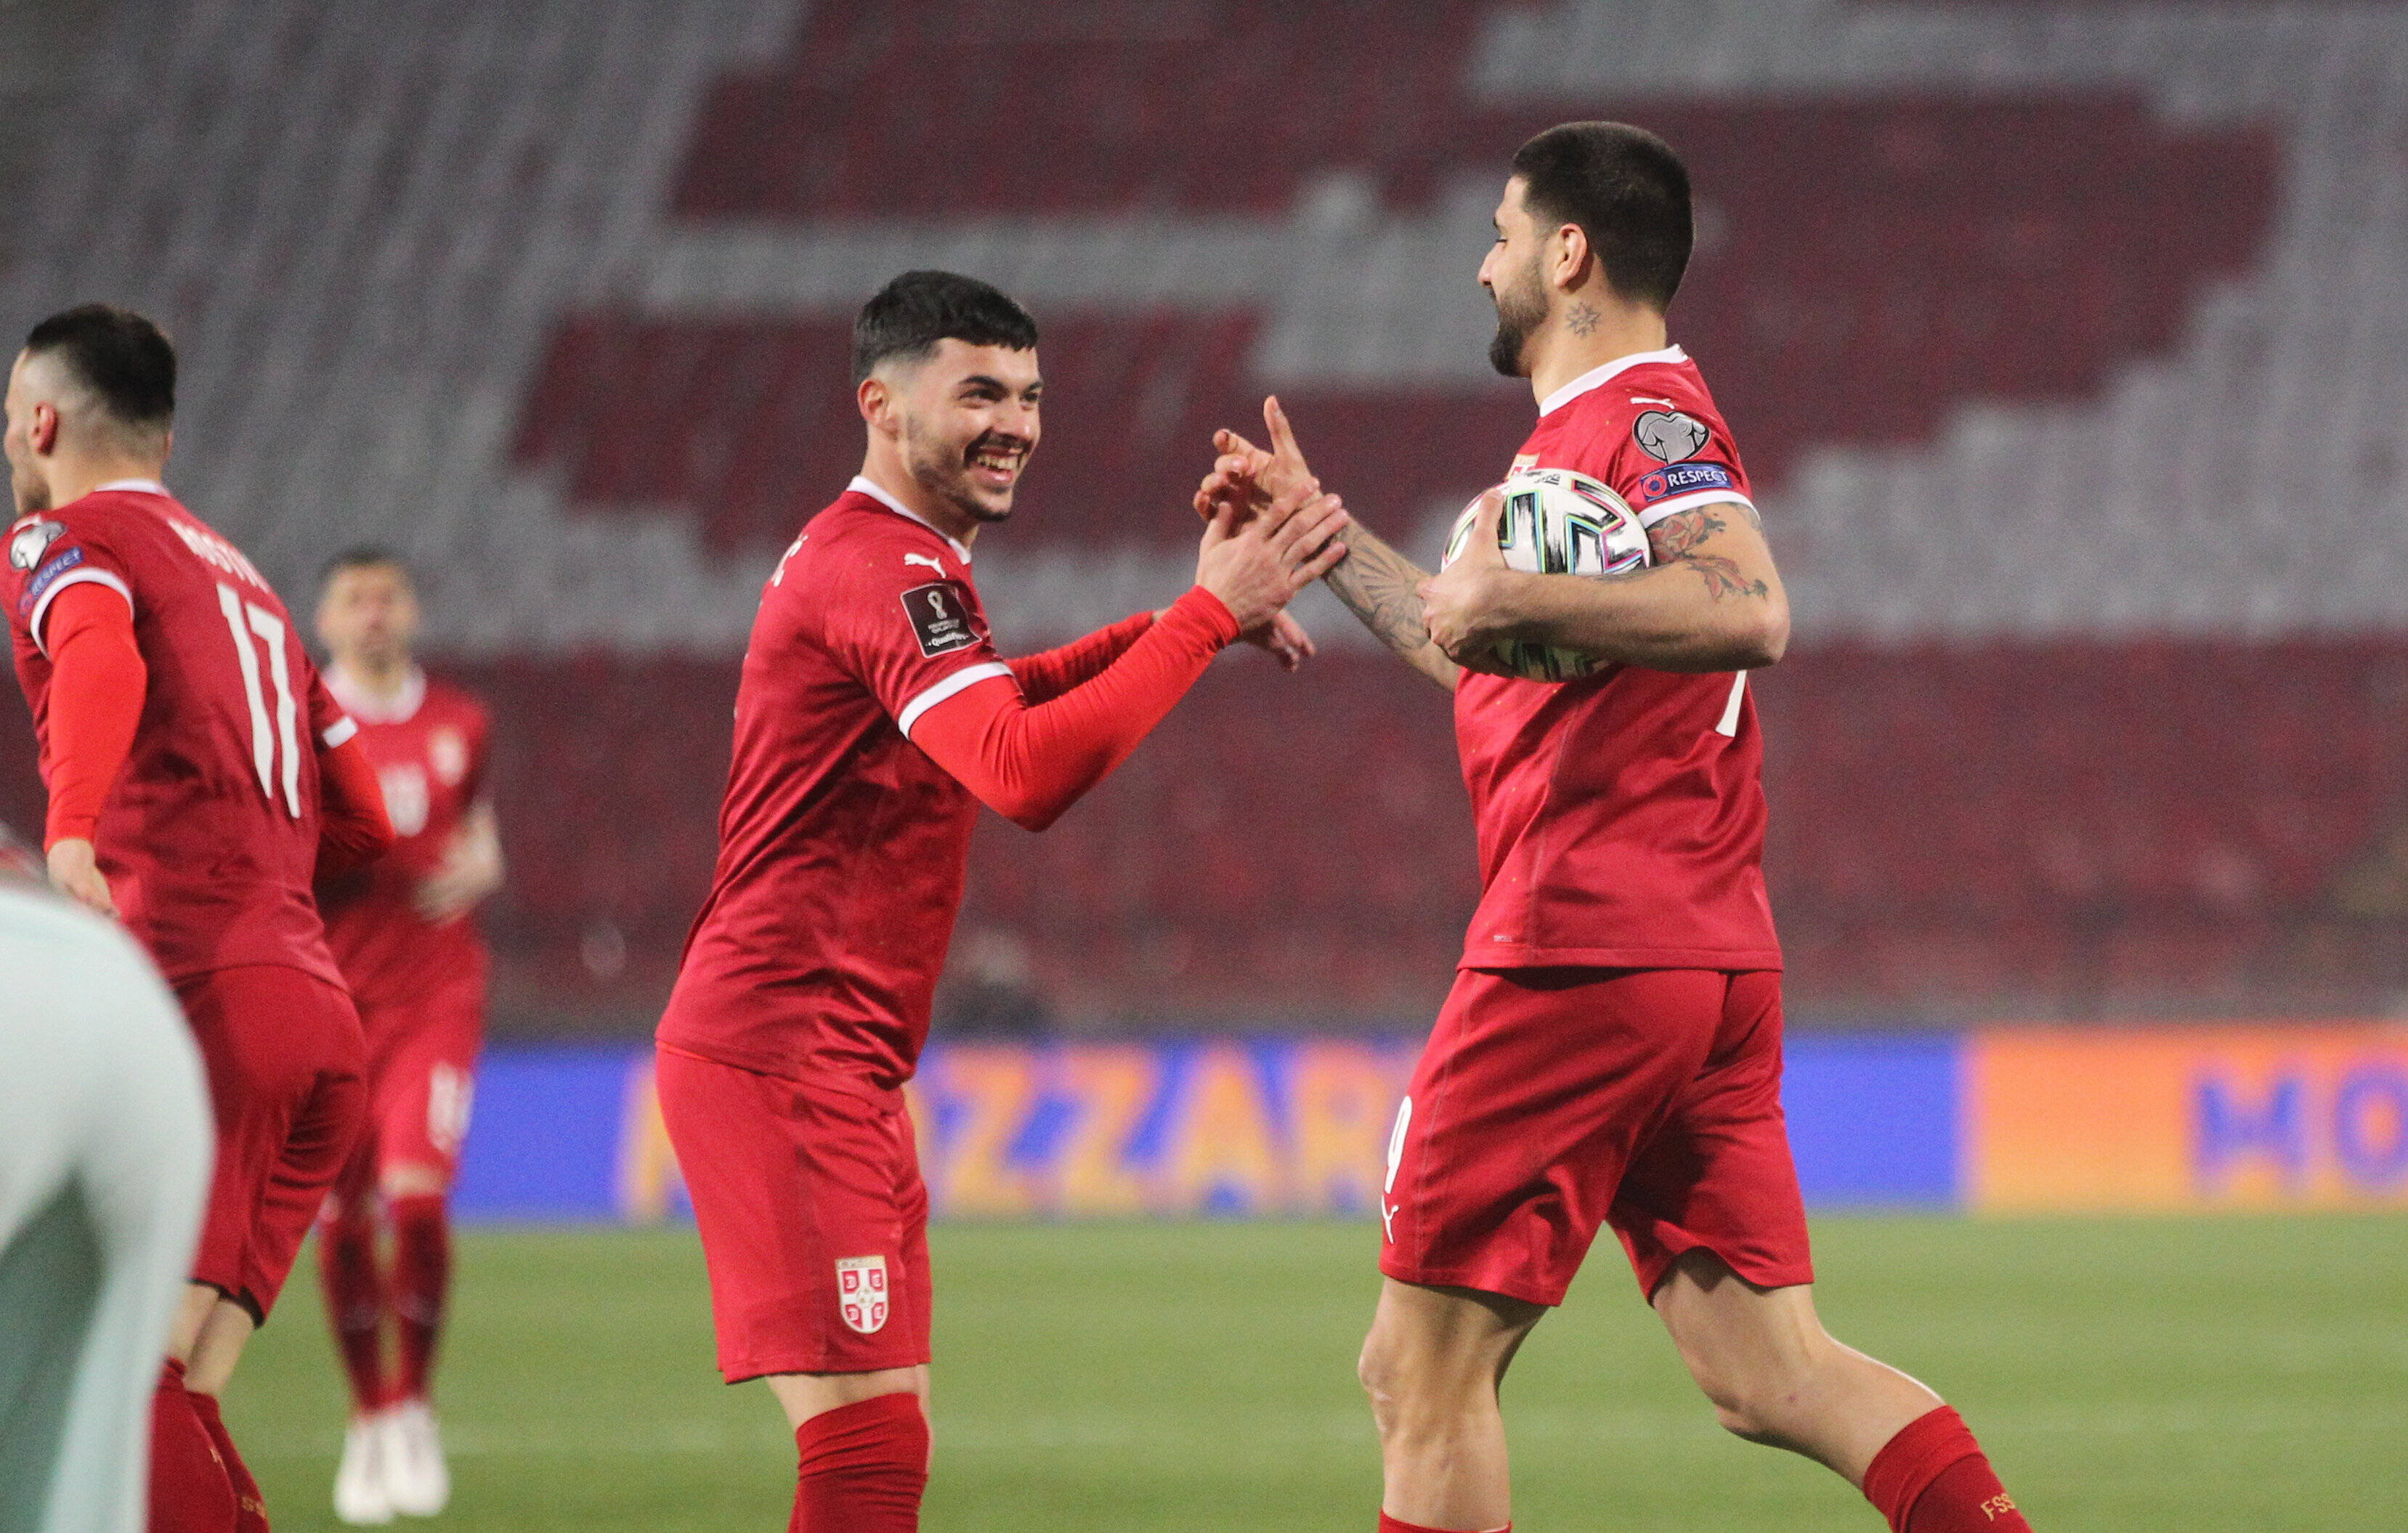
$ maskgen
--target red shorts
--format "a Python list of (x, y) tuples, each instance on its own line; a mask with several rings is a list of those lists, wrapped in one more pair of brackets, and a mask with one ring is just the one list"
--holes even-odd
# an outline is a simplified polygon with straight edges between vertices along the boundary
[(1624, 1241), (1643, 1293), (1651, 1295), (1680, 1254), (1703, 1246), (1759, 1287), (1812, 1282), (1807, 1229), (1780, 1099), (1781, 1023), (1778, 972), (1558, 968), (1460, 972), (1415, 1070), (1390, 1143), (1382, 1271), (1403, 1282), (1479, 1289), (1547, 1305), (1560, 1304), (1601, 1223), (1611, 1223)]
[(921, 1177), (910, 1120), (900, 1093), (863, 1094), (765, 1075), (663, 1047), (657, 1053), (655, 1086), (662, 1115), (695, 1213), (710, 1278), (720, 1370), (729, 1383), (767, 1374), (875, 1371), (928, 1362), (931, 1294), (926, 1241), (927, 1195)]
[(366, 1041), (367, 1124), (327, 1203), (329, 1216), (340, 1209), (365, 1207), (386, 1172), (400, 1166), (434, 1169), (447, 1188), (456, 1175), (459, 1152), (468, 1127), (476, 1063), (482, 1044), (482, 974), (471, 974), (405, 1001), (361, 1005), (360, 1016)]
[(192, 1269), (192, 1280), (217, 1287), (265, 1322), (305, 1236), (362, 1129), (366, 1108), (363, 1035), (350, 998), (341, 988), (294, 967), (247, 965), (192, 977), (175, 987), (209, 1076), (218, 1148), (204, 1227)]

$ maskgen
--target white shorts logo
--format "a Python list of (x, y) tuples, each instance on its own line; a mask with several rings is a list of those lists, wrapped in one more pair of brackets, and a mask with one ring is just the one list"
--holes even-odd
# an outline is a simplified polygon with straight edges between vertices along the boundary
[(885, 1259), (882, 1254), (837, 1259), (836, 1265), (840, 1314), (848, 1326), (859, 1333), (869, 1334), (882, 1329), (890, 1311), (888, 1282)]
[(1387, 1195), (1392, 1194), (1398, 1171), (1412, 1110), (1412, 1103), (1409, 1095), (1401, 1099), (1387, 1149), (1385, 1177), (1381, 1206), (1384, 1235), (1389, 1241), (1393, 1241), (1393, 1216), (1397, 1208), (1387, 1200)]

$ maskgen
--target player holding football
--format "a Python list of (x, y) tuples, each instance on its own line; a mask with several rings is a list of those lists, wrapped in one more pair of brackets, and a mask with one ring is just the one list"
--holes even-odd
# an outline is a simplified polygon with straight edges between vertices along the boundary
[(93, 304), (50, 316), (33, 329), (8, 377), (5, 439), (19, 519), (9, 527), (4, 584), (18, 675), (33, 712), (49, 800), (45, 844), (51, 883), (90, 909), (122, 919), (172, 987), (199, 1048), (210, 1090), (218, 1145), (206, 1217), (153, 1405), (150, 1526), (161, 1533), (257, 1533), (267, 1526), (256, 1486), (226, 1433), (216, 1402), (253, 1329), (265, 1319), (322, 1197), (352, 1145), (364, 1109), (362, 1033), (310, 897), (314, 868), (379, 854), (392, 839), (371, 770), (279, 599), (244, 555), (180, 506), (160, 483), (171, 445), (176, 356), (165, 337), (140, 315)]
[(926, 1037), (933, 991), (960, 900), (979, 803), (1041, 830), (1132, 751), (1226, 646), (1250, 631), (1293, 662), (1309, 647), (1282, 612), (1293, 595), (1341, 558), (1342, 511), (1317, 491), (1272, 502), (1240, 532), (1234, 510), (1205, 531), (1195, 586), (1161, 612), (1137, 615), (1056, 651), (1007, 661), (993, 647), (970, 568), (981, 528), (1004, 522), (1040, 431), (1037, 326), (1018, 304), (984, 283), (941, 272), (910, 272), (872, 296), (855, 322), (853, 372), (868, 444), (861, 476), (798, 535), (767, 581), (743, 666), (717, 867), (657, 1037), (659, 1104), (692, 1198), (710, 1271), (720, 1369), (729, 1382), (766, 1376), (796, 1431), (800, 1469), (792, 1527), (806, 1533), (888, 1533), (915, 1528), (926, 1470), (930, 1296), (924, 1190), (901, 1093)]
[[(1686, 169), (1662, 141), (1625, 124), (1573, 122), (1537, 136), (1517, 151), (1479, 277), (1498, 310), (1492, 363), (1530, 381), (1541, 418), (1514, 465), (1574, 469), (1612, 485), (1650, 530), (1655, 566), (1601, 579), (1512, 572), (1497, 550), (1500, 495), (1485, 495), (1466, 552), (1433, 580), (1359, 527), (1327, 582), (1380, 638), (1455, 695), (1456, 732), (1478, 824), (1484, 890), (1455, 983), (1398, 1110), (1383, 1201), (1384, 1284), (1360, 1364), (1383, 1444), (1383, 1533), (1500, 1529), (1512, 1515), (1498, 1385), (1518, 1347), (1566, 1289), (1600, 1225), (1612, 1225), (1683, 1358), (1729, 1431), (1816, 1458), (1859, 1487), (1899, 1533), (2004, 1533), (2028, 1526), (1957, 1415), (1914, 1379), (1834, 1341), (1815, 1319), (1805, 1221), (1780, 1105), (1780, 955), (1762, 880), (1761, 739), (1744, 673), (1780, 659), (1788, 635), (1787, 607), (1730, 435), (1691, 360), (1668, 343), (1665, 315), (1691, 251), (1692, 225)], [(1266, 402), (1268, 452), (1230, 433), (1197, 501), (1212, 514), (1318, 488), (1275, 401)], [(1556, 685), (1484, 673), (1492, 646), (1515, 639), (1575, 650), (1607, 662), (1584, 679)]]
[[(330, 948), (351, 989), (367, 1041), (368, 1126), (326, 1200), (321, 1222), (320, 1273), (354, 1408), (334, 1488), (337, 1516), (353, 1525), (438, 1513), (448, 1501), (449, 1480), (427, 1388), (451, 1274), (447, 1199), (468, 1120), (475, 1062), (480, 1046), (487, 955), (471, 913), (503, 881), (495, 817), (484, 793), (488, 726), (483, 708), (466, 692), (428, 678), (412, 658), (419, 612), (409, 569), (393, 552), (362, 547), (340, 554), (327, 566), (315, 622), (330, 656), (327, 688), (360, 727), (359, 743), (376, 770), (397, 840), (389, 855), (318, 888)], [(393, 1238), (390, 1264), (379, 1261), (380, 1225)], [(396, 1345), (390, 1373), (384, 1356), (388, 1330)]]

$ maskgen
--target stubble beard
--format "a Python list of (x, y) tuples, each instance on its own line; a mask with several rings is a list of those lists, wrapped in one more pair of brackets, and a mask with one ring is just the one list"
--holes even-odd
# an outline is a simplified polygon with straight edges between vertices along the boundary
[(915, 482), (962, 513), (982, 524), (997, 524), (1009, 520), (1012, 509), (1009, 494), (1000, 509), (982, 496), (970, 479), (969, 457), (982, 437), (956, 449), (930, 448), (917, 440), (907, 443), (907, 465)]
[(1529, 373), (1523, 357), (1531, 336), (1545, 321), (1548, 311), (1543, 294), (1539, 290), (1535, 261), (1518, 282), (1494, 291), (1498, 324), (1488, 349), (1488, 359), (1497, 373), (1509, 378), (1526, 378)]

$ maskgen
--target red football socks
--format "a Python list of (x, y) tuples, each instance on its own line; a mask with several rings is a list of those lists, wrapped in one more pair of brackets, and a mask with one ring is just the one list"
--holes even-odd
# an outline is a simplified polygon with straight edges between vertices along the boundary
[(439, 1196), (416, 1196), (392, 1199), (388, 1207), (394, 1228), (394, 1259), (390, 1282), (392, 1309), (395, 1318), (398, 1364), (393, 1397), (406, 1399), (425, 1397), (445, 1306), (452, 1259), (445, 1200)]
[(346, 1206), (341, 1215), (320, 1225), (320, 1279), (356, 1411), (365, 1414), (380, 1409), (388, 1400), (383, 1363), (383, 1317), (387, 1301), (378, 1266), (376, 1225), (365, 1212)]
[(256, 1482), (241, 1458), (224, 1426), (216, 1397), (193, 1391), (190, 1396), (194, 1411), (223, 1466), (234, 1497), (234, 1533), (270, 1533), (264, 1500)]
[(815, 1415), (797, 1428), (798, 1484), (789, 1533), (915, 1533), (926, 1476), (931, 1434), (916, 1393), (896, 1393), (859, 1401)]
[(150, 1483), (149, 1533), (232, 1533), (236, 1526), (236, 1494), (226, 1468), (194, 1403), (203, 1398), (184, 1389), (184, 1364), (171, 1359), (165, 1365), (153, 1397)]
[[(1448, 1530), (1431, 1529), (1398, 1519), (1383, 1511), (1380, 1514), (1378, 1533), (1448, 1533)], [(1512, 1526), (1510, 1522), (1492, 1533), (1511, 1533)], [(1481, 1530), (1481, 1533), (1490, 1533), (1490, 1530)]]
[(1973, 1436), (1954, 1410), (1943, 1405), (1909, 1424), (1880, 1450), (1867, 1469), (1863, 1494), (1885, 1515), (1894, 1533), (2030, 1533), (2029, 1526), (2004, 1489)]

